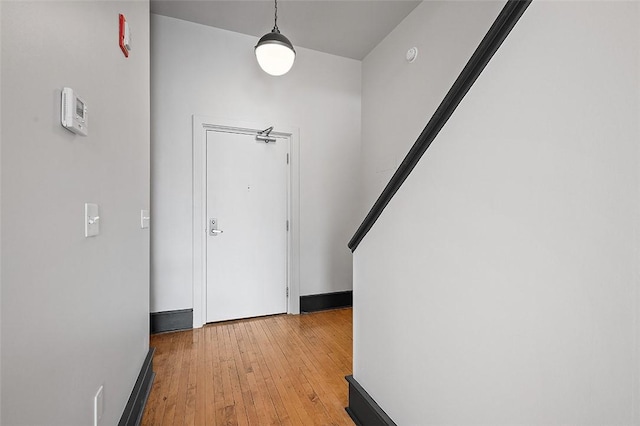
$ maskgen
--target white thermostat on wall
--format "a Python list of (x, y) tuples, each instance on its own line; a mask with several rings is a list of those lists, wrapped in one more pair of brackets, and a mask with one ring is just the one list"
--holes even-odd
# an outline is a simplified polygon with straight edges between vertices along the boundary
[(78, 96), (71, 88), (66, 87), (62, 89), (61, 110), (61, 123), (63, 127), (75, 133), (86, 137), (88, 133), (88, 115), (87, 106), (83, 99)]

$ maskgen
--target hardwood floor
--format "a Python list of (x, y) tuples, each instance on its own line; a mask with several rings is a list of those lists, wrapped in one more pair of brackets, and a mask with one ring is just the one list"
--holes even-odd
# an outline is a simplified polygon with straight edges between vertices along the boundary
[(344, 377), (352, 372), (352, 312), (350, 308), (302, 315), (284, 315), (206, 325), (200, 329), (151, 336), (151, 346), (155, 347), (154, 367), (156, 377), (143, 417), (142, 425), (267, 425), (271, 424), (294, 425), (354, 425), (345, 411), (348, 387)]

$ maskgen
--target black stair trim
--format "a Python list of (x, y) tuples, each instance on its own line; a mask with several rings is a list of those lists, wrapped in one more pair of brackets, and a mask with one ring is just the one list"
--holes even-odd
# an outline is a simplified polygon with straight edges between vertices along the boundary
[(410, 150), (349, 242), (348, 246), (353, 252), (378, 219), (382, 212), (414, 168), (424, 153), (436, 137), (474, 83), (530, 4), (532, 0), (509, 0), (467, 63), (432, 117)]

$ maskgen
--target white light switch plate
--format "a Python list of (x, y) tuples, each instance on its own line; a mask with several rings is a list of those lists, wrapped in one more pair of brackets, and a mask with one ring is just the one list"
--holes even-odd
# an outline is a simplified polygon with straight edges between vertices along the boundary
[(141, 210), (140, 223), (142, 229), (144, 229), (149, 228), (149, 224), (150, 220), (149, 210)]
[(99, 208), (97, 204), (87, 203), (85, 205), (85, 213), (84, 217), (85, 229), (85, 237), (95, 236), (99, 234), (99, 219), (100, 221), (99, 212)]

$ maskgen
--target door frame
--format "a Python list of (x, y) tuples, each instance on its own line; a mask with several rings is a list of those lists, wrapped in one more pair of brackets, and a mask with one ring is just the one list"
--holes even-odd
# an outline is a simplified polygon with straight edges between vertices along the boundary
[[(207, 232), (206, 203), (207, 192), (206, 177), (207, 164), (206, 151), (206, 132), (210, 130), (228, 132), (255, 133), (275, 124), (243, 121), (197, 115), (193, 115), (193, 179), (192, 183), (193, 195), (192, 241), (193, 263), (193, 328), (200, 328), (206, 323), (207, 264), (206, 259)], [(299, 187), (299, 129), (295, 127), (275, 126), (271, 135), (287, 137), (290, 144), (289, 148), (288, 205), (289, 229), (287, 237), (287, 289), (288, 287), (287, 314), (300, 314), (300, 293), (299, 288), (300, 274), (299, 259), (300, 213)]]

